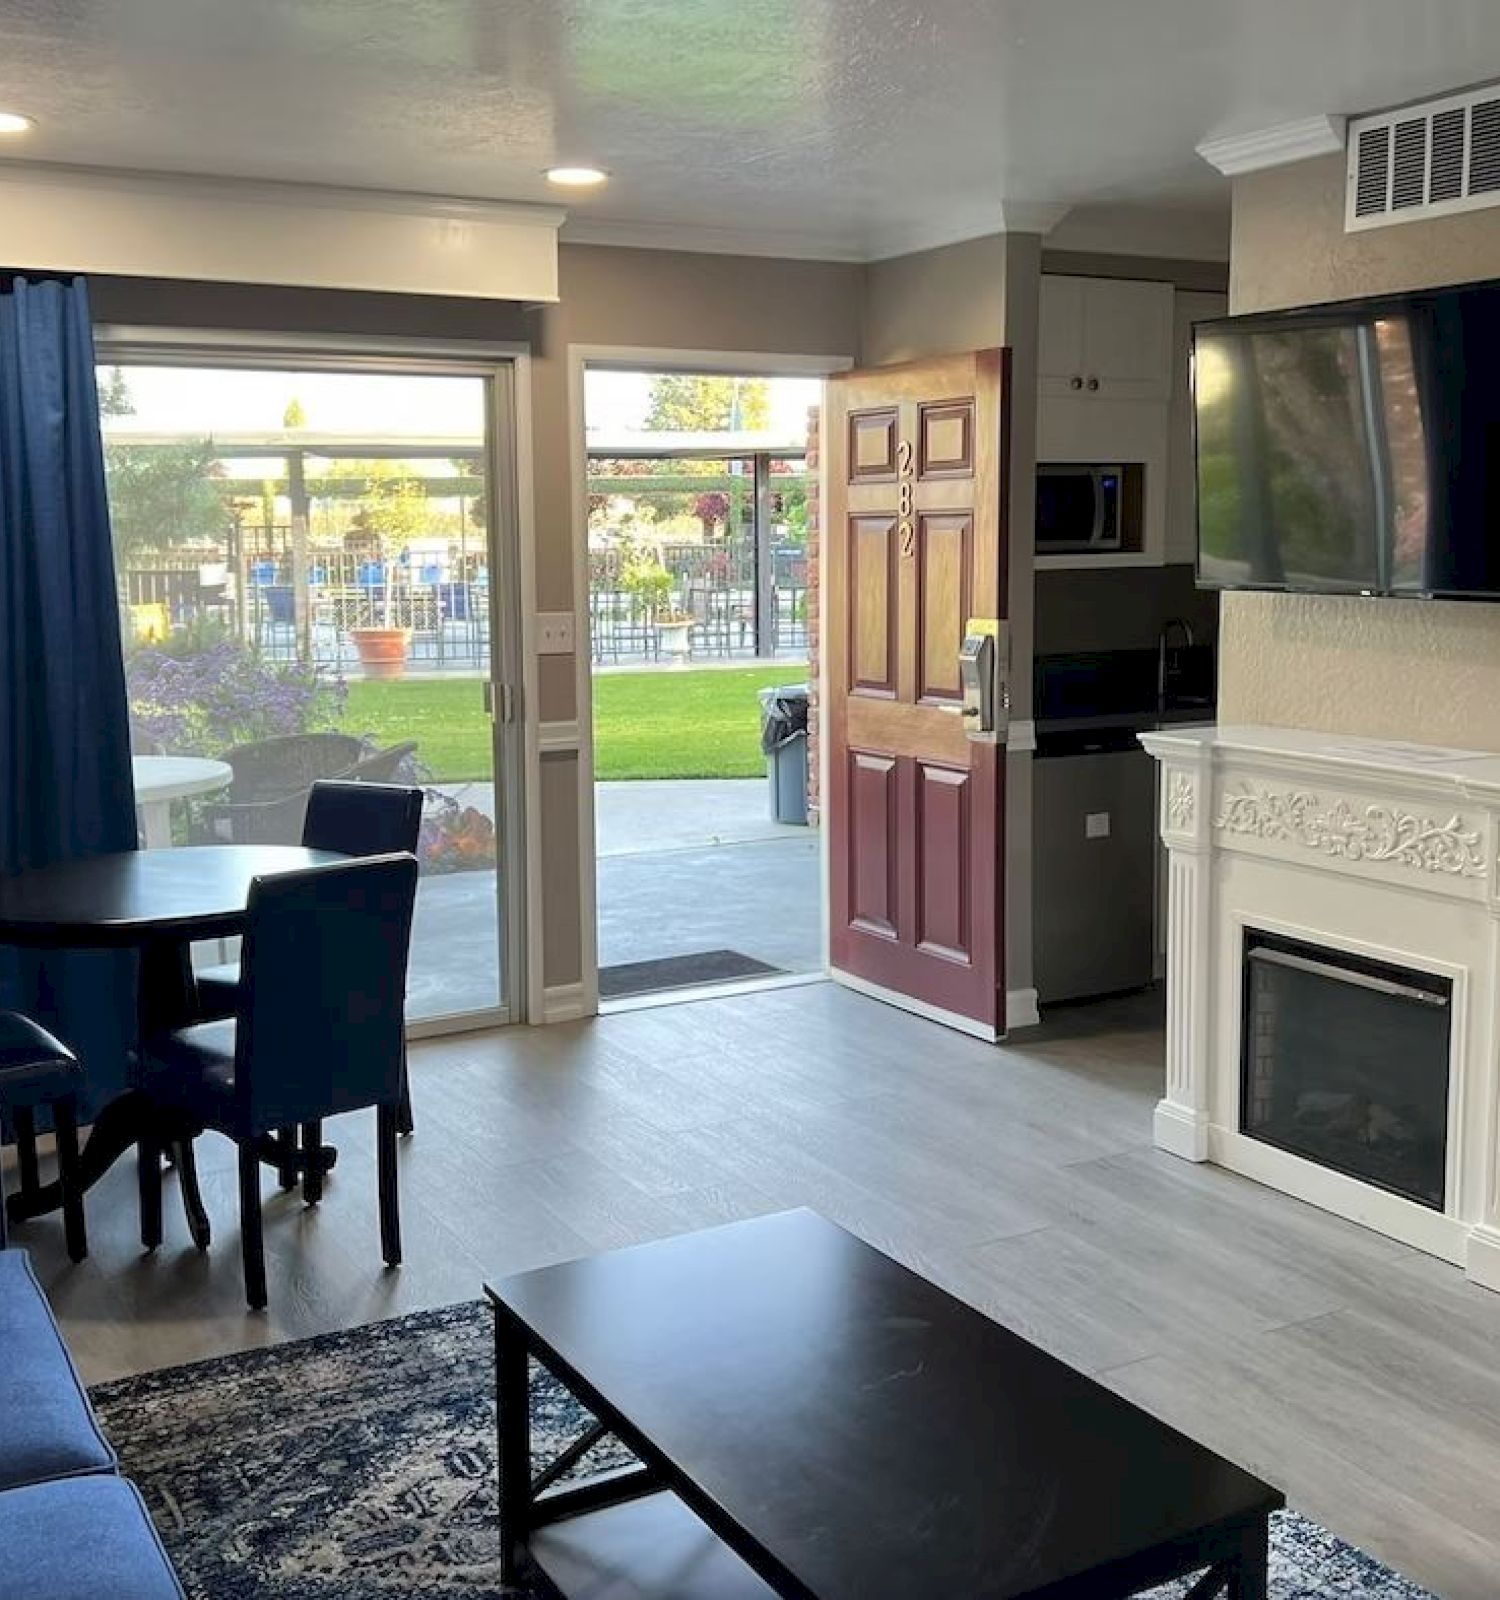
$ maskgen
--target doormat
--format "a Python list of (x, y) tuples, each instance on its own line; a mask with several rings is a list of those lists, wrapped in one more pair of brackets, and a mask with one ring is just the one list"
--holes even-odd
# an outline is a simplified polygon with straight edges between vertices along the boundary
[(753, 978), (781, 975), (785, 970), (731, 950), (724, 949), (651, 960), (617, 964), (600, 968), (599, 989), (601, 999), (615, 999), (667, 990), (708, 985)]
[[(526, 1600), (528, 1591), (505, 1590), (499, 1582), (493, 1324), (486, 1305), (470, 1303), (345, 1332), (144, 1375), (97, 1387), (91, 1395), (127, 1474), (138, 1484), (191, 1600)], [(1272, 1516), (1269, 1600), (1435, 1600), (1425, 1591), (1305, 1517), (1287, 1511)], [(579, 1403), (548, 1375), (536, 1373), (532, 1387), (533, 1467), (540, 1468), (578, 1434), (588, 1419)], [(611, 1440), (580, 1463), (580, 1476), (630, 1460)], [(1151, 1592), (1151, 1600), (1182, 1600), (1191, 1584), (1185, 1580)], [(956, 1595), (912, 1600), (967, 1600)]]

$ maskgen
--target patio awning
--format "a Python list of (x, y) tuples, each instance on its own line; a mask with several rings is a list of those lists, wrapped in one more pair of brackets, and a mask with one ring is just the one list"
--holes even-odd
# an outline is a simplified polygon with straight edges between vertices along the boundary
[[(211, 431), (207, 436), (217, 455), (226, 458), (255, 458), (282, 459), (295, 454), (343, 459), (402, 459), (482, 457), (485, 441), (471, 433), (463, 435), (342, 433), (311, 429)], [(169, 431), (133, 429), (127, 425), (130, 419), (105, 419), (104, 432), (106, 442), (148, 448), (180, 448), (189, 436), (181, 429)]]
[(628, 459), (674, 457), (713, 458), (744, 456), (762, 453), (778, 456), (802, 456), (807, 449), (806, 435), (791, 439), (780, 433), (750, 430), (655, 432), (633, 431), (612, 433), (591, 431), (586, 433), (586, 448), (590, 457)]

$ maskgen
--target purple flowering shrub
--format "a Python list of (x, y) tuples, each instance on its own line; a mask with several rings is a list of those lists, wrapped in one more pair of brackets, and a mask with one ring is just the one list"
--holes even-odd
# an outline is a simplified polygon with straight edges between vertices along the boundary
[(126, 663), (127, 688), (132, 723), (137, 732), (172, 754), (215, 756), (234, 746), (276, 736), (336, 727), (348, 693), (343, 679), (312, 664), (268, 661), (240, 641), (176, 635), (160, 644), (140, 647), (129, 654)]

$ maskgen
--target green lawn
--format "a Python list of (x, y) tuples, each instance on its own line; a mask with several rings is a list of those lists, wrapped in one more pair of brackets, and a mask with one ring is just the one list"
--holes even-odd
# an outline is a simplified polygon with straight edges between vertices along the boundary
[[(807, 667), (791, 664), (747, 668), (608, 673), (594, 677), (596, 777), (602, 780), (661, 778), (753, 777), (765, 771), (759, 745), (759, 688), (807, 680)], [(420, 759), (438, 781), (486, 778), (490, 774), (481, 685), (474, 679), (425, 679), (415, 674), (394, 682), (351, 681), (343, 726), (352, 732), (374, 735), (383, 745), (415, 738)]]

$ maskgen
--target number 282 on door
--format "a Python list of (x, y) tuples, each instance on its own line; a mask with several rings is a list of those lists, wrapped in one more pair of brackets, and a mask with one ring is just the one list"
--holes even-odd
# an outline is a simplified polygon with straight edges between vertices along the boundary
[(910, 441), (902, 441), (898, 448), (898, 527), (901, 554), (907, 558), (914, 554), (915, 542), (912, 514), (914, 509), (913, 460), (913, 448)]

